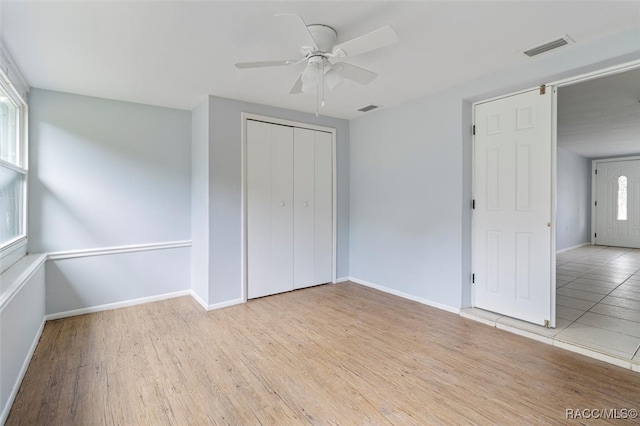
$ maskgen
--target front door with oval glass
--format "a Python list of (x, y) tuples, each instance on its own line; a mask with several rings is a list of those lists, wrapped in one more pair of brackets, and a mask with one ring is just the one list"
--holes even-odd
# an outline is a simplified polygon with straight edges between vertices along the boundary
[(594, 174), (595, 197), (594, 204), (595, 218), (594, 243), (599, 245), (640, 248), (640, 159), (629, 160), (619, 159), (619, 160), (595, 161), (595, 169), (598, 173)]

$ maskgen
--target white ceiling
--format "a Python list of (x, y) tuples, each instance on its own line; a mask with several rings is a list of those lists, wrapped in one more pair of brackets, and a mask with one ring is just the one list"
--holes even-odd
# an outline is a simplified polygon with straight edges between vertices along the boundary
[(635, 70), (587, 81), (558, 89), (558, 146), (589, 158), (635, 154), (640, 153), (640, 69)]
[[(321, 114), (350, 119), (361, 115), (356, 108), (372, 103), (388, 107), (501, 70), (539, 59), (528, 59), (521, 51), (565, 34), (574, 39), (577, 45), (640, 25), (640, 3), (636, 1), (537, 1), (527, 2), (447, 1), (432, 2), (358, 1), (353, 2), (209, 1), (192, 2), (176, 1), (1, 1), (1, 37), (31, 86), (40, 88), (191, 110), (208, 94), (309, 112), (315, 112), (315, 95), (287, 93), (304, 65), (239, 71), (233, 64), (238, 61), (296, 58), (299, 54), (299, 44), (283, 21), (272, 17), (277, 13), (298, 13), (309, 23), (322, 23), (336, 28), (340, 42), (389, 24), (396, 28), (400, 43), (348, 60), (353, 64), (379, 73), (379, 77), (366, 87), (350, 82), (326, 95), (327, 103)], [(560, 49), (572, 49), (573, 44)]]

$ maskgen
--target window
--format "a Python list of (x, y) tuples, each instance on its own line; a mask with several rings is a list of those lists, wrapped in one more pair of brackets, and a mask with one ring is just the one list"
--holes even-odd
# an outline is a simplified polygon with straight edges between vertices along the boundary
[(23, 99), (14, 88), (5, 74), (0, 69), (0, 272), (4, 271), (14, 261), (21, 257), (17, 251), (22, 249), (22, 255), (26, 250), (26, 204), (27, 160), (26, 156), (27, 106)]
[(620, 176), (618, 179), (617, 208), (617, 220), (622, 221), (627, 221), (627, 176)]

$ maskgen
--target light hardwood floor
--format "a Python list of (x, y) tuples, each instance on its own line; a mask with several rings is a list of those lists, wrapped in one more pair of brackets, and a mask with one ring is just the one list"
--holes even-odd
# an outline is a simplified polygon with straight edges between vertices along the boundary
[(312, 288), (265, 298), (208, 313), (188, 297), (48, 322), (8, 419), (7, 425), (84, 425), (329, 424), (565, 424), (565, 409), (616, 408), (640, 408), (640, 374), (464, 319), (455, 315), (351, 283)]

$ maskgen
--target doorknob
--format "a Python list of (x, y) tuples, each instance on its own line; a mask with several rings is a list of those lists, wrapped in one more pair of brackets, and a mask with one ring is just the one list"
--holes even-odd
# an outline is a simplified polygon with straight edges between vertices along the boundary
[(285, 206), (285, 202), (283, 200), (281, 203), (280, 201), (280, 206), (284, 206), (283, 207)]
[(304, 207), (308, 207), (308, 202), (305, 201), (303, 204)]
[(551, 227), (551, 222), (547, 222), (547, 226), (550, 227)]

